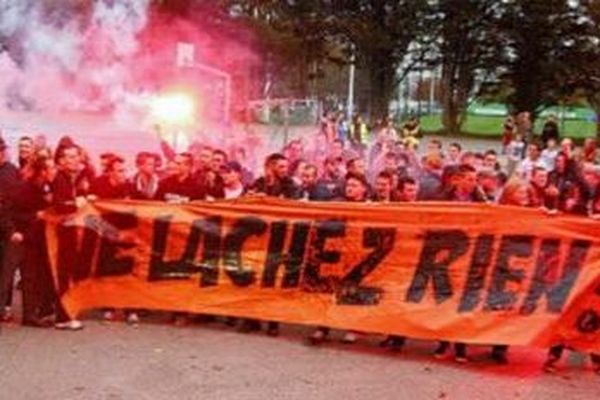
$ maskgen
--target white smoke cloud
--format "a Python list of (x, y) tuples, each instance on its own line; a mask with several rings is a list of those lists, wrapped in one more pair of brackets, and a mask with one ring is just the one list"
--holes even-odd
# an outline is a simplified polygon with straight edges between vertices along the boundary
[(24, 23), (23, 16), (27, 15), (27, 11), (30, 6), (30, 2), (26, 1), (10, 0), (0, 0), (0, 34), (7, 36), (15, 34), (17, 30), (22, 27)]
[[(197, 125), (189, 129), (190, 139), (226, 149), (234, 145), (245, 148), (249, 158), (262, 154), (262, 146), (256, 139), (259, 135), (232, 134), (231, 126), (222, 124), (217, 116), (224, 103), (218, 84), (223, 80), (210, 74), (183, 74), (175, 77), (175, 47), (178, 42), (185, 41), (195, 44), (197, 62), (226, 69), (251, 71), (259, 69), (258, 55), (247, 45), (218, 31), (187, 20), (176, 20), (152, 14), (152, 26), (148, 26), (150, 0), (97, 0), (88, 2), (84, 0), (0, 0), (0, 129), (9, 128), (16, 133), (21, 128), (29, 133), (37, 131), (54, 134), (70, 133), (94, 152), (119, 148), (139, 150), (155, 144), (156, 134), (153, 129), (157, 123), (149, 109), (155, 95), (181, 85), (189, 86), (191, 93), (199, 98), (200, 109)], [(140, 137), (123, 133), (135, 130), (153, 135)], [(80, 112), (93, 111), (93, 116)], [(25, 115), (20, 111), (33, 111)]]
[(143, 0), (123, 1), (117, 2), (104, 0), (95, 3), (92, 19), (92, 29), (98, 29), (107, 35), (111, 43), (111, 51), (118, 56), (126, 56), (131, 54), (137, 50), (137, 44), (136, 35), (147, 25), (147, 13), (149, 4), (149, 0)]
[(47, 4), (39, 0), (0, 0), (0, 39), (9, 45), (7, 51), (0, 54), (0, 106), (15, 109), (32, 109), (44, 111), (118, 109), (128, 97), (126, 88), (130, 72), (129, 62), (138, 50), (137, 34), (147, 25), (149, 0), (96, 0), (87, 15), (79, 10), (74, 10), (69, 1), (54, 2)]

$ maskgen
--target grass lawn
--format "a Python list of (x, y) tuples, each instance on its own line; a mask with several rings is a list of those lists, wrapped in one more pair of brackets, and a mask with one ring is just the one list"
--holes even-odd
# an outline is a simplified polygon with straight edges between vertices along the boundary
[[(505, 118), (501, 117), (468, 116), (466, 121), (462, 129), (465, 134), (483, 137), (500, 137), (502, 133), (502, 128)], [(580, 139), (587, 137), (594, 137), (596, 133), (596, 126), (595, 122), (580, 120), (567, 120), (562, 124), (558, 124), (561, 131), (561, 137), (570, 137)], [(421, 117), (421, 126), (424, 132), (437, 132), (442, 130), (442, 125), (440, 119), (440, 115), (426, 115)], [(544, 121), (543, 119), (537, 119), (535, 127), (535, 132), (540, 134)]]

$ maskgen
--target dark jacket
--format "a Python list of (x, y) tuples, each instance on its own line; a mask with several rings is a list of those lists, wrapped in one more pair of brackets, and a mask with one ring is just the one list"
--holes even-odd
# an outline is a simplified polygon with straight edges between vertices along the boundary
[(339, 198), (343, 197), (344, 193), (344, 181), (340, 179), (336, 179), (326, 178), (323, 177), (317, 181), (317, 185), (318, 189), (319, 197), (326, 197), (318, 200), (331, 200), (335, 198)]
[(291, 199), (295, 199), (299, 198), (300, 191), (292, 179), (288, 177), (278, 180), (272, 185), (268, 185), (265, 177), (259, 177), (251, 186), (250, 190), (260, 193), (263, 193), (269, 196), (286, 198)]
[(467, 199), (461, 199), (454, 188), (446, 191), (441, 195), (441, 200), (459, 202), (479, 203), (483, 203), (488, 202), (482, 190), (477, 188), (471, 193), (469, 195)]
[(334, 192), (329, 190), (326, 186), (318, 183), (310, 187), (300, 187), (298, 194), (298, 198), (306, 199), (312, 201), (329, 201), (336, 197), (340, 197), (338, 195), (334, 195)]
[(200, 200), (205, 198), (205, 194), (203, 186), (191, 175), (182, 181), (181, 182), (177, 176), (172, 176), (164, 179), (159, 183), (159, 187), (156, 196), (156, 200), (167, 200), (169, 195), (174, 195), (188, 198), (190, 200)]
[(419, 187), (418, 200), (428, 201), (437, 200), (443, 200), (445, 195), (441, 192), (443, 187), (441, 177), (435, 173), (426, 171), (421, 178), (419, 183)]
[(76, 212), (75, 198), (79, 196), (88, 196), (91, 182), (87, 173), (83, 171), (74, 175), (64, 171), (59, 171), (52, 185), (53, 203), (59, 212)]
[(9, 238), (15, 231), (15, 225), (11, 216), (12, 212), (10, 209), (9, 201), (4, 194), (0, 192), (0, 240), (5, 240)]
[(37, 213), (47, 208), (50, 204), (47, 198), (47, 190), (44, 185), (40, 185), (30, 181), (26, 181), (21, 184), (16, 192), (16, 197), (18, 201), (14, 203), (12, 208), (14, 221), (16, 230), (24, 235), (26, 240), (32, 238), (34, 233), (40, 222), (37, 217)]
[(20, 182), (20, 178), (19, 171), (16, 166), (9, 162), (5, 162), (4, 164), (0, 165), (0, 192), (10, 194), (14, 188), (18, 186)]
[(224, 183), (223, 179), (220, 174), (215, 174), (214, 178), (210, 183), (207, 178), (206, 175), (201, 182), (201, 184), (205, 189), (206, 195), (211, 197), (214, 199), (221, 199), (225, 197), (224, 188)]
[(90, 193), (97, 196), (100, 199), (125, 199), (130, 197), (131, 193), (131, 187), (128, 183), (124, 183), (116, 186), (112, 185), (108, 176), (103, 175), (98, 178), (92, 183)]

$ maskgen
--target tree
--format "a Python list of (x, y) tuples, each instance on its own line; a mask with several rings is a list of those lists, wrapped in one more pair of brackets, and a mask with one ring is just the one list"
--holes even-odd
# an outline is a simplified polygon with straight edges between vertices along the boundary
[(442, 122), (445, 130), (451, 134), (458, 134), (465, 119), (468, 102), (478, 77), (485, 76), (496, 66), (496, 56), (499, 51), (499, 43), (497, 39), (497, 24), (502, 12), (502, 3), (495, 0), (439, 0), (432, 9), (432, 18), (433, 26), (438, 26), (436, 46), (437, 64), (441, 66), (441, 82)]
[(573, 70), (567, 83), (571, 90), (586, 99), (589, 104), (594, 110), (596, 114), (596, 136), (600, 140), (600, 62), (600, 49), (598, 45), (600, 42), (600, 1), (596, 0), (585, 0), (580, 3), (583, 17), (582, 20), (587, 25), (587, 33), (580, 38), (580, 46), (577, 62), (573, 64)]
[(569, 88), (563, 84), (572, 71), (572, 65), (577, 56), (583, 34), (587, 28), (585, 23), (581, 18), (581, 9), (577, 3), (567, 0), (506, 0), (504, 4), (505, 8), (502, 15), (498, 39), (502, 42), (504, 49), (498, 56), (498, 79), (494, 85), (487, 86), (486, 90), (498, 91), (508, 87), (512, 88), (506, 99), (513, 112), (530, 111), (533, 119), (546, 107), (557, 103), (568, 94)]
[(398, 0), (394, 1), (378, 0), (345, 0), (340, 1), (331, 1), (331, 17), (327, 28), (344, 43), (353, 50), (359, 64), (365, 67), (368, 71), (370, 87), (369, 100), (369, 112), (372, 118), (383, 118), (388, 116), (389, 105), (399, 81), (397, 74), (399, 67), (410, 52), (410, 45), (420, 38), (424, 28), (425, 17), (428, 9), (427, 1), (418, 0)]
[(250, 1), (232, 0), (225, 2), (238, 19), (250, 25), (260, 39), (261, 43), (260, 51), (267, 62), (265, 75), (276, 75), (279, 88), (289, 86), (289, 91), (296, 95), (304, 97), (313, 94), (309, 87), (311, 82), (318, 78), (318, 65), (330, 55), (332, 43), (328, 36), (326, 12), (329, 8), (328, 2), (319, 0), (289, 1), (251, 0)]

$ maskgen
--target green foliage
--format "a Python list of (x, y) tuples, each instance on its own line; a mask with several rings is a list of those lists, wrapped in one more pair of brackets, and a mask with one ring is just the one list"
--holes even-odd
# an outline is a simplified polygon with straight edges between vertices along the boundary
[[(506, 117), (475, 116), (471, 115), (467, 115), (464, 124), (460, 133), (472, 136), (498, 138), (502, 137), (502, 126)], [(581, 139), (595, 136), (596, 132), (596, 126), (593, 121), (577, 120), (566, 120), (562, 126), (564, 130), (561, 129), (561, 135), (565, 137), (570, 137), (576, 139)], [(439, 114), (421, 116), (421, 126), (424, 132), (440, 132), (445, 133), (444, 128)], [(544, 120), (540, 118), (536, 122), (534, 132), (539, 135), (542, 130)]]

